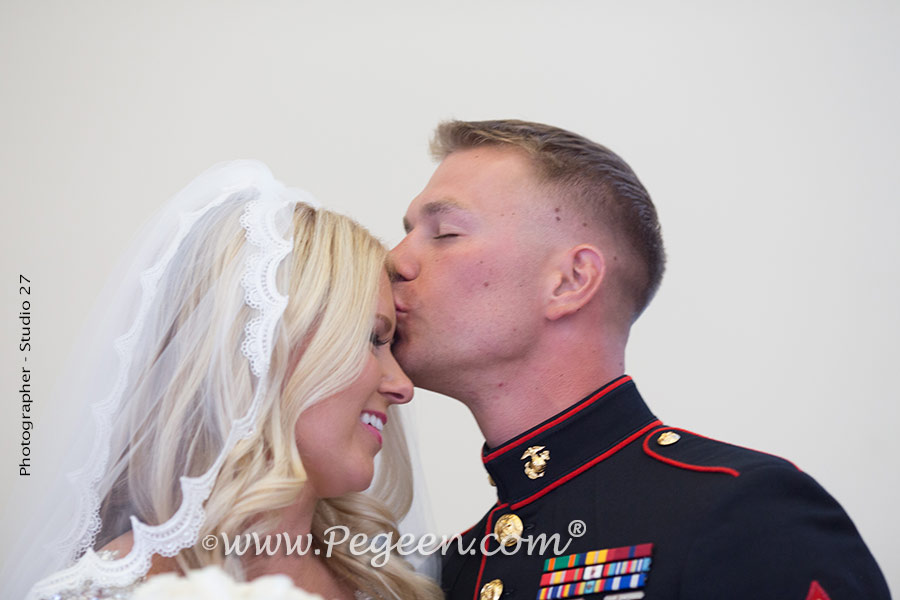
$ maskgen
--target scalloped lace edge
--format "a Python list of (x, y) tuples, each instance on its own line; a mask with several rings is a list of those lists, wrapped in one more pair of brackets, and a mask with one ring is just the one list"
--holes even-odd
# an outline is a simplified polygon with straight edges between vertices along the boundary
[(279, 211), (292, 204), (291, 200), (277, 198), (270, 201), (249, 200), (240, 218), (247, 242), (257, 249), (247, 257), (241, 284), (245, 292), (245, 303), (258, 312), (247, 324), (241, 349), (259, 383), (247, 414), (235, 420), (224, 447), (211, 467), (200, 477), (181, 477), (182, 502), (175, 514), (163, 524), (150, 526), (131, 516), (134, 543), (131, 551), (121, 559), (109, 560), (98, 556), (91, 547), (100, 528), (99, 510), (100, 500), (96, 487), (103, 475), (109, 456), (109, 446), (101, 441), (110, 439), (110, 417), (121, 403), (126, 374), (130, 366), (134, 344), (145, 321), (160, 278), (191, 227), (207, 212), (223, 202), (237, 190), (231, 189), (200, 210), (182, 215), (176, 239), (157, 263), (141, 274), (142, 299), (138, 313), (130, 330), (115, 341), (115, 348), (121, 362), (115, 386), (109, 396), (92, 407), (98, 431), (87, 465), (94, 465), (72, 473), (68, 477), (79, 490), (76, 496), (80, 508), (74, 526), (60, 547), (70, 549), (70, 558), (83, 549), (85, 553), (70, 567), (44, 578), (33, 587), (26, 599), (31, 600), (51, 595), (60, 590), (74, 589), (88, 582), (110, 586), (126, 586), (149, 571), (152, 555), (172, 556), (195, 542), (205, 516), (203, 507), (226, 456), (240, 439), (252, 434), (260, 404), (267, 387), (264, 376), (268, 372), (269, 356), (275, 329), (287, 304), (287, 297), (277, 292), (276, 269), (292, 249), (292, 238), (282, 239), (275, 226), (275, 218)]

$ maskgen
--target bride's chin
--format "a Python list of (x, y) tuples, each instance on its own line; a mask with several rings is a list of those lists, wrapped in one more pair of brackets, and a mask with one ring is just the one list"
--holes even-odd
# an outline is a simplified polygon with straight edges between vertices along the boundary
[(374, 478), (374, 461), (370, 460), (367, 466), (359, 465), (354, 468), (341, 471), (337, 469), (332, 470), (327, 477), (322, 478), (315, 486), (321, 498), (333, 498), (355, 492), (362, 492), (369, 488)]

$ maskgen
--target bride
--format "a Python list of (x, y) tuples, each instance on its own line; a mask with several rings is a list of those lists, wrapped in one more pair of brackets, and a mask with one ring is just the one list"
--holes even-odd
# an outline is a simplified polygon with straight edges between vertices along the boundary
[[(369, 539), (398, 539), (397, 522), (410, 508), (412, 497), (410, 460), (395, 406), (410, 401), (413, 387), (390, 353), (396, 319), (383, 246), (353, 220), (319, 208), (303, 192), (285, 189), (260, 162), (238, 161), (213, 167), (180, 192), (145, 234), (98, 319), (98, 350), (91, 350), (62, 401), (83, 404), (85, 422), (71, 425), (85, 432), (85, 441), (66, 448), (83, 466), (52, 497), (62, 510), (50, 529), (62, 535), (49, 549), (42, 548), (38, 568), (23, 582), (29, 598), (129, 597), (137, 586), (159, 573), (182, 573), (216, 564), (240, 581), (272, 573), (287, 574), (298, 587), (331, 598), (440, 598), (439, 588), (394, 552), (384, 566), (372, 567), (375, 545), (359, 550), (344, 542), (326, 554), (326, 530), (337, 525)], [(227, 553), (225, 540), (254, 535), (310, 536), (313, 545), (306, 553)]]

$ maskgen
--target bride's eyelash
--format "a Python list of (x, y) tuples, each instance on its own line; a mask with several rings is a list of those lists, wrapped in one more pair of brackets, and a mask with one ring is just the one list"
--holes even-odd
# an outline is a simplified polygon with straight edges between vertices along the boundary
[(378, 337), (377, 333), (372, 332), (370, 339), (373, 346), (377, 347), (384, 346), (389, 344), (393, 341), (387, 338), (383, 339)]

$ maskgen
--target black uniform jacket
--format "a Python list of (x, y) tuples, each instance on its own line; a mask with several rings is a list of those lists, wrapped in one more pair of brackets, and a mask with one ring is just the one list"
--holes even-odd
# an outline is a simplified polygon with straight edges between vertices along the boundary
[(889, 599), (885, 579), (847, 514), (823, 488), (791, 463), (777, 457), (716, 441), (662, 423), (650, 413), (630, 377), (624, 375), (552, 418), (495, 449), (483, 448), (483, 461), (497, 489), (498, 502), (478, 524), (455, 540), (445, 554), (441, 583), (449, 600), (566, 598), (663, 600), (744, 599), (816, 600)]

